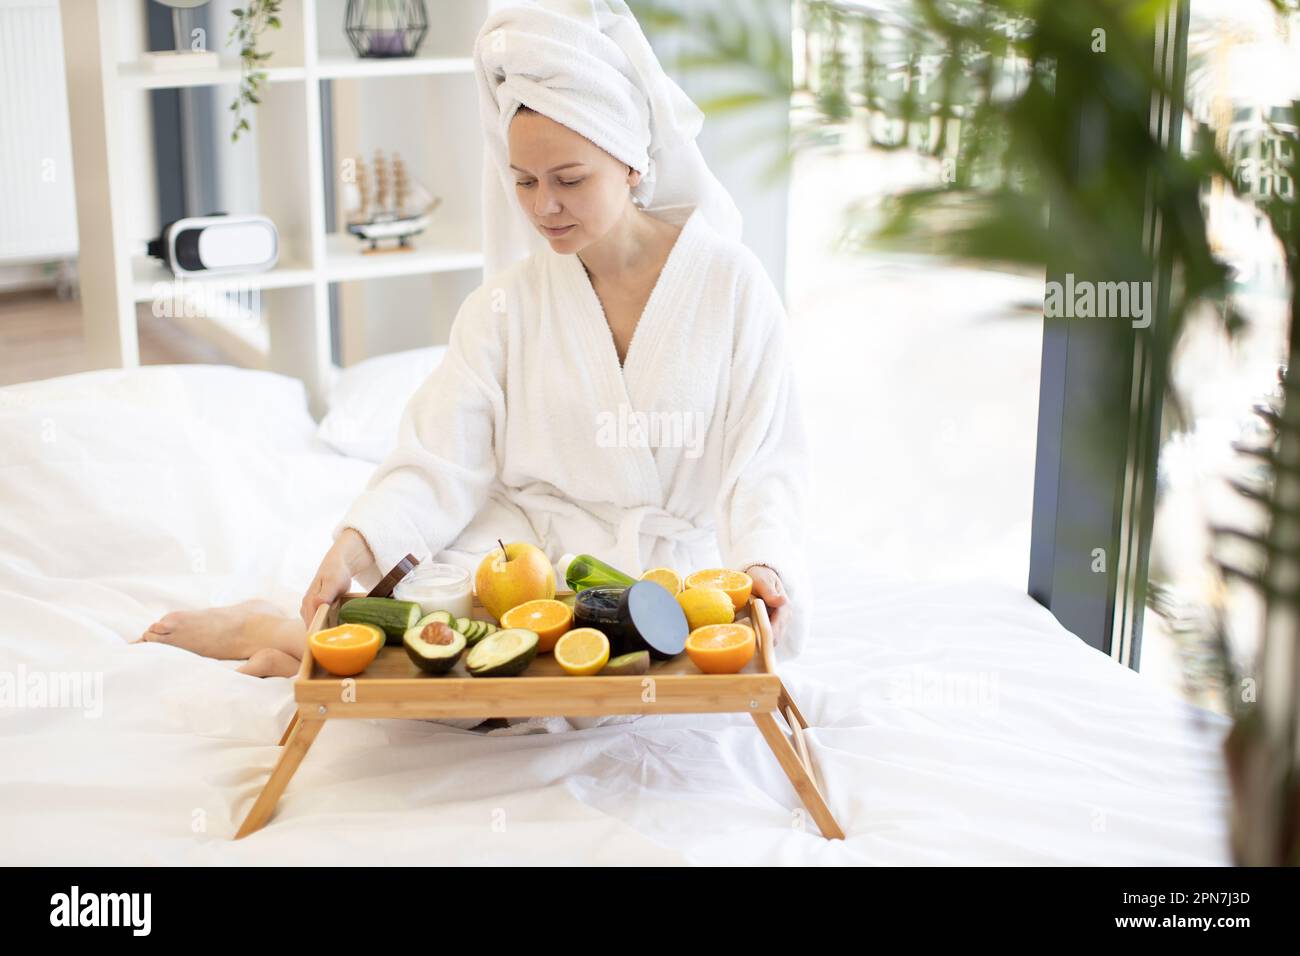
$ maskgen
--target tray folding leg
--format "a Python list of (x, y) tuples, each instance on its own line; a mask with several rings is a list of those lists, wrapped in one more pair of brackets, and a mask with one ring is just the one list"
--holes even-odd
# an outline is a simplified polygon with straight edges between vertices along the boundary
[(783, 682), (782, 683), (778, 700), (778, 708), (783, 715), (787, 716), (787, 720), (791, 713), (803, 729), (807, 729), (810, 725), (800, 711), (793, 698), (789, 693)]
[[(802, 803), (827, 839), (845, 839), (845, 834), (833, 816), (818, 786), (809, 748), (803, 732), (809, 725), (797, 706), (785, 685), (781, 682), (776, 711), (790, 727), (791, 734), (788, 738), (772, 712), (751, 712), (751, 716), (789, 779)], [(751, 603), (753, 619), (757, 627), (763, 668), (769, 673), (776, 674), (776, 667), (771, 626), (765, 603), (755, 597)]]
[(283, 749), (270, 777), (237, 832), (234, 839), (239, 839), (261, 828), (271, 817), (281, 795), (304, 758), (326, 721), (318, 719), (305, 720), (296, 715), (287, 732)]
[(294, 714), (282, 735), (280, 740), (278, 746), (282, 747), (286, 744), (293, 732), (300, 722), (300, 714), (295, 710)]
[(811, 773), (811, 764), (805, 762), (780, 727), (772, 712), (751, 713), (752, 718), (789, 779), (802, 803), (827, 839), (844, 839), (845, 835), (833, 816), (820, 791)]

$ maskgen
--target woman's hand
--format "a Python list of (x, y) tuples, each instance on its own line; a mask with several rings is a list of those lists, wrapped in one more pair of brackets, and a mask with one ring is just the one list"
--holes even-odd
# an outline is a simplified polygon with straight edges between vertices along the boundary
[(786, 606), (789, 600), (779, 576), (775, 571), (765, 565), (753, 565), (746, 569), (753, 581), (752, 595), (764, 600), (771, 625), (774, 646), (778, 643), (786, 625), (788, 610)]
[(355, 529), (349, 528), (344, 530), (324, 557), (302, 601), (300, 612), (305, 624), (309, 627), (320, 604), (329, 604), (348, 590), (354, 577), (371, 564), (374, 559), (364, 538)]

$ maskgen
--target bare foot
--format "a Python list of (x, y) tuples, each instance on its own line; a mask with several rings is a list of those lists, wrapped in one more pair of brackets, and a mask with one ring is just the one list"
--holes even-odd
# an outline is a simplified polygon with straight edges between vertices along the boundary
[(256, 677), (295, 677), (302, 661), (289, 654), (274, 648), (264, 648), (254, 653), (243, 665), (236, 669), (240, 673)]
[(195, 611), (170, 612), (156, 622), (139, 638), (137, 642), (167, 643), (207, 657), (226, 660), (246, 660), (259, 650), (274, 644), (266, 632), (282, 622), (291, 622), (275, 606), (264, 600), (251, 600), (236, 605)]

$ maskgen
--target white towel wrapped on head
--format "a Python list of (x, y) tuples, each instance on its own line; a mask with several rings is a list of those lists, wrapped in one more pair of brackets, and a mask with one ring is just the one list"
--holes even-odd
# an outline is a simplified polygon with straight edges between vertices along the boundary
[(706, 165), (695, 140), (703, 124), (703, 113), (665, 72), (624, 0), (546, 0), (503, 7), (489, 16), (477, 37), (474, 54), (486, 144), (483, 188), (485, 274), (491, 276), (546, 245), (517, 204), (508, 151), (509, 125), (521, 104), (577, 132), (621, 162), (643, 174), (633, 193), (634, 202), (648, 210), (694, 206), (721, 237), (739, 240), (742, 218), (733, 200)]

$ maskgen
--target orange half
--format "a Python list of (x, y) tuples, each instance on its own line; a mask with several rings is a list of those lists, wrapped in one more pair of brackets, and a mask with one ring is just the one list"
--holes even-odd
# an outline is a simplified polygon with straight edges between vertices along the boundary
[(559, 638), (572, 628), (573, 610), (565, 603), (552, 599), (538, 599), (523, 603), (505, 612), (500, 620), (502, 628), (522, 628), (536, 632), (539, 638), (538, 653), (545, 653), (553, 650)]
[(363, 672), (375, 658), (384, 643), (385, 635), (378, 627), (367, 624), (344, 624), (336, 627), (316, 632), (309, 639), (312, 656), (324, 669), (337, 676), (352, 676)]
[(685, 588), (701, 588), (708, 587), (717, 588), (727, 593), (737, 611), (741, 610), (749, 600), (753, 583), (752, 578), (745, 572), (722, 568), (700, 570), (689, 575), (685, 580)]
[(709, 674), (737, 674), (753, 658), (756, 648), (756, 635), (749, 625), (740, 623), (705, 625), (691, 632), (686, 642), (685, 649), (692, 662), (703, 672)]

